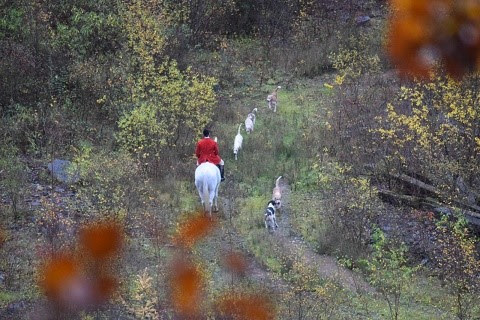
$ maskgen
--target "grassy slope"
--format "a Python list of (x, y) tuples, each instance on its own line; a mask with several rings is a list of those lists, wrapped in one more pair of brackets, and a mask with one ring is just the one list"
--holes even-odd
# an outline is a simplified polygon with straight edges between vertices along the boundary
[[(306, 318), (314, 314), (330, 319), (382, 319), (388, 316), (388, 306), (381, 298), (370, 295), (360, 295), (345, 291), (333, 283), (315, 277), (307, 266), (300, 265), (287, 256), (263, 228), (262, 215), (266, 201), (269, 199), (276, 176), (283, 175), (291, 184), (293, 189), (291, 202), (293, 211), (302, 209), (302, 198), (311, 191), (307, 169), (314, 149), (307, 150), (309, 138), (304, 129), (306, 121), (316, 121), (322, 126), (324, 116), (329, 110), (330, 91), (322, 86), (322, 79), (303, 81), (291, 89), (281, 90), (279, 94), (279, 109), (276, 115), (266, 108), (265, 96), (275, 85), (267, 84), (260, 88), (245, 90), (246, 94), (239, 93), (231, 106), (237, 113), (234, 120), (217, 123), (216, 134), (220, 139), (221, 152), (226, 162), (228, 181), (221, 186), (220, 197), (231, 203), (231, 208), (224, 207), (224, 214), (218, 230), (198, 246), (194, 255), (204, 263), (208, 271), (210, 300), (225, 289), (235, 286), (241, 286), (249, 289), (270, 288), (287, 283), (293, 290), (280, 290), (278, 297), (280, 318), (298, 318), (299, 305), (308, 306), (310, 311), (303, 310)], [(439, 286), (435, 280), (420, 277), (409, 286), (402, 302), (400, 313), (402, 319), (450, 319), (451, 298)], [(256, 277), (235, 281), (222, 269), (220, 253), (233, 243), (232, 249), (249, 251), (263, 267), (263, 271), (258, 268)], [(132, 241), (133, 251), (141, 262), (129, 268), (128, 273), (134, 277), (147, 267), (153, 276), (160, 260), (164, 261), (168, 252), (157, 251), (148, 238)], [(236, 163), (231, 150), (238, 125), (254, 105), (259, 108), (255, 132), (249, 136), (244, 133), (244, 146)], [(176, 183), (174, 195), (170, 195), (178, 208), (177, 212), (191, 212), (198, 204), (197, 194), (190, 180)], [(19, 292), (0, 292), (0, 306), (5, 306), (10, 301), (35, 299), (31, 294)], [(308, 242), (316, 239), (307, 237), (309, 230), (305, 226), (313, 218), (294, 219), (303, 215), (294, 214), (291, 221)], [(232, 217), (234, 230), (226, 217)], [(261, 277), (270, 278), (262, 284)], [(35, 241), (21, 241), (32, 245)]]
[[(275, 178), (279, 175), (285, 176), (294, 183), (294, 198), (301, 198), (303, 194), (309, 192), (308, 169), (310, 162), (306, 157), (310, 153), (302, 149), (308, 146), (308, 140), (302, 125), (307, 121), (317, 121), (320, 125), (324, 122), (322, 118), (333, 106), (329, 105), (330, 90), (322, 86), (322, 79), (303, 81), (292, 90), (279, 90), (279, 109), (276, 115), (266, 108), (265, 97), (274, 85), (266, 85), (236, 100), (234, 107), (238, 110), (238, 121), (242, 121), (252, 106), (258, 106), (259, 110), (255, 131), (250, 135), (244, 134), (244, 147), (241, 151), (238, 162), (233, 161), (233, 156), (229, 154), (237, 126), (235, 122), (218, 124), (218, 136), (225, 137), (226, 143), (221, 143), (221, 151), (226, 161), (229, 180), (235, 181), (222, 186), (221, 194), (235, 201), (234, 224), (243, 238), (249, 251), (270, 270), (295, 286), (300, 286), (299, 279), (308, 277), (308, 270), (292, 267), (292, 262), (279, 249), (263, 229), (262, 214), (265, 204), (269, 199)], [(450, 298), (434, 279), (418, 277), (409, 287), (401, 302), (400, 315), (402, 319), (449, 319), (454, 316), (449, 312), (451, 307)], [(329, 297), (328, 301), (335, 306), (332, 318), (362, 318), (381, 319), (388, 316), (388, 307), (385, 301), (378, 296), (353, 294), (339, 289), (320, 279), (314, 279), (310, 284), (300, 284), (317, 290), (321, 288)], [(305, 221), (293, 221), (306, 236)], [(319, 296), (310, 298), (310, 303)], [(328, 292), (329, 285), (333, 288)], [(307, 303), (308, 297), (304, 297)]]
[[(228, 181), (221, 186), (220, 197), (232, 205), (223, 211), (224, 217), (217, 231), (198, 246), (194, 254), (204, 262), (209, 274), (210, 298), (232, 285), (234, 281), (222, 270), (219, 252), (229, 246), (233, 239), (235, 249), (249, 251), (264, 268), (257, 276), (274, 279), (260, 286), (258, 278), (243, 280), (234, 283), (255, 290), (265, 286), (270, 287), (285, 283), (297, 290), (281, 291), (278, 299), (281, 318), (297, 318), (298, 304), (303, 303), (311, 308), (310, 312), (329, 319), (382, 319), (388, 316), (388, 305), (379, 297), (355, 294), (341, 289), (333, 283), (316, 278), (308, 267), (297, 264), (276, 245), (274, 239), (266, 233), (263, 227), (262, 216), (265, 204), (269, 199), (274, 182), (278, 175), (283, 175), (291, 184), (293, 190), (291, 202), (293, 213), (302, 211), (302, 199), (312, 191), (308, 168), (318, 147), (309, 145), (310, 137), (315, 131), (308, 132), (304, 129), (315, 123), (318, 127), (325, 123), (325, 116), (333, 106), (329, 104), (332, 92), (323, 86), (322, 82), (330, 79), (301, 80), (295, 87), (280, 90), (278, 112), (274, 115), (266, 106), (265, 96), (275, 87), (274, 83), (266, 84), (259, 88), (238, 88), (229, 107), (233, 110), (234, 118), (216, 123), (215, 134), (219, 137), (221, 153), (226, 162)], [(402, 302), (400, 313), (402, 319), (452, 319), (450, 298), (434, 279), (420, 277), (410, 284)], [(128, 270), (129, 275), (140, 274), (146, 266), (154, 274), (157, 262), (165, 259), (169, 252), (157, 252), (147, 238), (131, 242), (142, 262)], [(198, 204), (197, 194), (190, 180), (176, 183), (173, 194), (165, 197), (173, 197), (179, 212), (191, 212)], [(238, 123), (243, 122), (247, 113), (255, 106), (259, 108), (255, 132), (248, 136), (243, 130), (244, 142), (238, 161), (234, 160), (231, 150)], [(291, 222), (307, 241), (314, 242), (315, 238), (309, 235), (311, 230), (306, 227), (315, 218), (321, 225), (321, 218), (294, 214)], [(10, 301), (35, 298), (19, 290), (18, 292), (0, 292), (0, 308)], [(234, 230), (226, 217), (232, 217)], [(32, 247), (35, 241), (23, 241), (29, 243)], [(32, 273), (28, 278), (33, 279)]]

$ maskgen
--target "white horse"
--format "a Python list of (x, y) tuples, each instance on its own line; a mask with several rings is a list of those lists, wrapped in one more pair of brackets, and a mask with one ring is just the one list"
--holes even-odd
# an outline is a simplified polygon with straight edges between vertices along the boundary
[(213, 206), (213, 211), (218, 211), (218, 193), (221, 177), (219, 168), (215, 165), (209, 162), (205, 162), (198, 166), (195, 171), (195, 185), (198, 191), (205, 212), (208, 212), (211, 217)]

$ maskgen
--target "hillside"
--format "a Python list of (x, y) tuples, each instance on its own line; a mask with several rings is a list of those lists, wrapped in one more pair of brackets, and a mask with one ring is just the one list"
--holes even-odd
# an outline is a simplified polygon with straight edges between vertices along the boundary
[[(389, 9), (382, 1), (179, 1), (78, 1), (47, 3), (24, 0), (2, 4), (0, 20), (0, 91), (0, 319), (477, 319), (480, 313), (476, 298), (480, 290), (477, 219), (480, 215), (478, 154), (479, 150), (478, 73), (464, 74), (471, 65), (454, 64), (448, 59), (429, 70), (402, 63), (395, 69), (391, 40)], [(206, 127), (217, 140), (220, 155), (225, 162), (226, 180), (219, 186), (219, 209), (210, 219), (204, 212), (194, 183), (195, 145)], [(276, 211), (277, 230), (265, 228), (265, 212), (278, 176), (283, 203)], [(232, 151), (239, 124), (243, 142), (236, 161)], [(256, 108), (254, 130), (247, 134), (245, 119)], [(270, 108), (266, 97), (276, 92), (277, 111)], [(416, 73), (417, 78), (407, 78), (405, 69)]]

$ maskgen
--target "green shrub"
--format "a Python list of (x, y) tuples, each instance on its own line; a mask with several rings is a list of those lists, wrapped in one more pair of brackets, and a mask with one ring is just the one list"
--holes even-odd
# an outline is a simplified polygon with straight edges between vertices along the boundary
[(79, 193), (90, 201), (94, 208), (100, 211), (106, 212), (128, 214), (142, 202), (145, 189), (145, 182), (142, 177), (140, 166), (126, 152), (116, 152), (114, 153), (96, 149), (88, 144), (84, 143), (79, 148), (76, 155), (73, 160), (73, 165), (71, 169), (80, 175), (81, 183)]
[(18, 153), (18, 149), (10, 143), (7, 143), (0, 146), (0, 189), (7, 197), (11, 204), (11, 210), (16, 220), (18, 217), (18, 205), (23, 187), (26, 182), (26, 168), (19, 158)]
[(20, 149), (18, 151), (35, 153), (39, 152), (43, 139), (41, 132), (41, 124), (42, 120), (38, 108), (33, 108), (19, 104), (14, 104), (8, 107), (8, 111), (3, 119), (2, 128), (5, 132), (0, 132), (3, 136), (7, 137), (14, 145)]
[(414, 267), (408, 265), (406, 256), (407, 252), (407, 247), (403, 244), (396, 244), (391, 240), (387, 239), (385, 235), (379, 228), (375, 228), (372, 235), (373, 243), (373, 252), (370, 260), (363, 260), (369, 273), (372, 284), (375, 285), (387, 302), (392, 320), (397, 320), (399, 315), (400, 299), (413, 275), (418, 268)]
[(175, 62), (166, 62), (156, 69), (157, 73), (150, 78), (151, 86), (145, 87), (140, 80), (133, 89), (135, 93), (133, 100), (135, 107), (124, 115), (118, 122), (119, 129), (117, 140), (122, 148), (134, 154), (141, 159), (148, 159), (153, 161), (161, 156), (163, 150), (192, 143), (199, 133), (211, 120), (216, 100), (213, 90), (215, 79), (207, 77), (202, 78), (189, 70), (182, 72), (178, 69)]

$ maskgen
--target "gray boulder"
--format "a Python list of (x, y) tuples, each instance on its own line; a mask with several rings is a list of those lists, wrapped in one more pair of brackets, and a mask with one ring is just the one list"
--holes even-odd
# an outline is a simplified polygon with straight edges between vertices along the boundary
[(54, 178), (60, 182), (70, 184), (78, 182), (80, 178), (78, 172), (73, 172), (69, 169), (71, 166), (71, 162), (67, 160), (56, 159), (48, 164), (48, 169)]
[(361, 25), (365, 24), (371, 20), (370, 16), (364, 15), (360, 16), (355, 17), (355, 22), (358, 24), (356, 25)]

